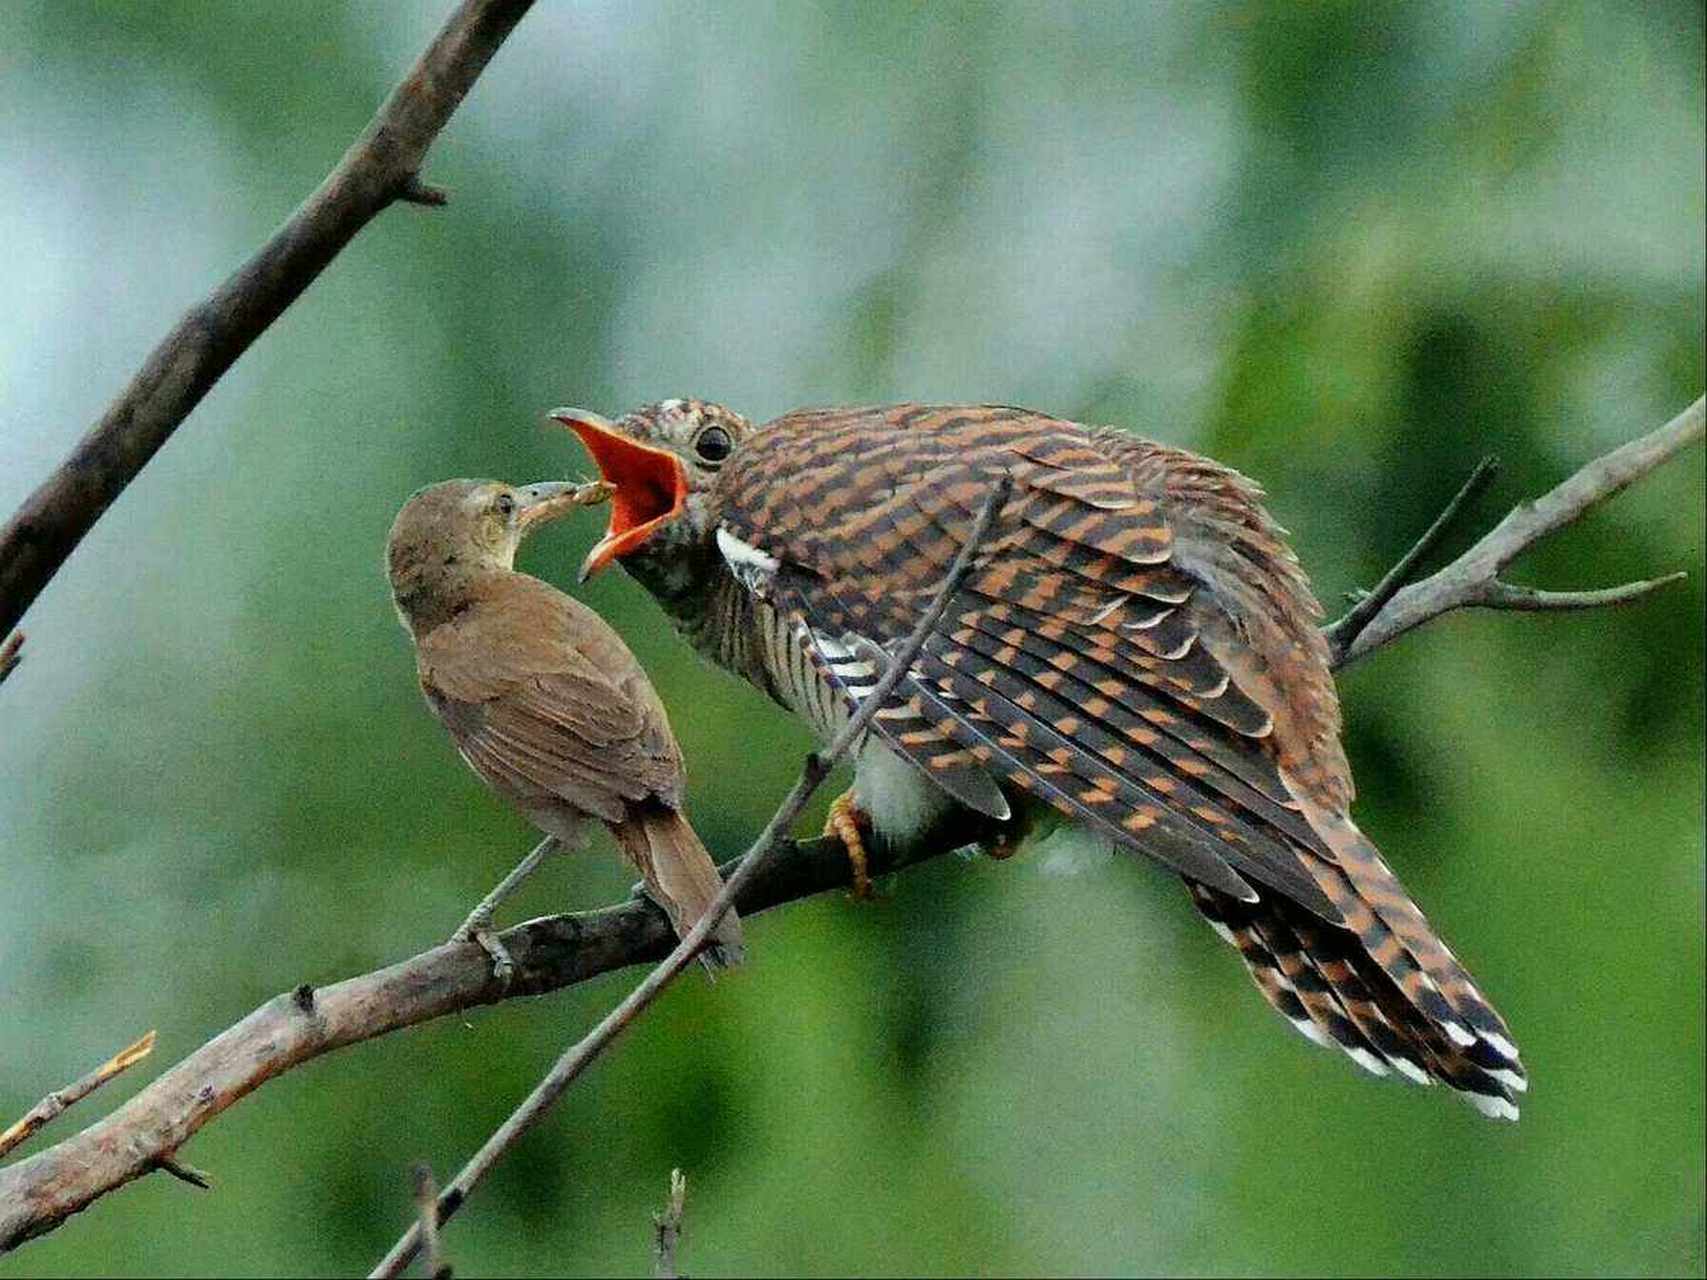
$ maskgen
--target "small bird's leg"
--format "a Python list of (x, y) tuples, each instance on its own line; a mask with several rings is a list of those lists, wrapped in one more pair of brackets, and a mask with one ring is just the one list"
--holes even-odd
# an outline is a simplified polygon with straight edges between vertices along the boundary
[(514, 971), (513, 961), (492, 929), (494, 912), (538, 867), (543, 860), (558, 849), (560, 842), (556, 836), (548, 836), (533, 849), (474, 909), (452, 935), (451, 942), (474, 941), (491, 957), (494, 976), (507, 988)]
[(857, 900), (868, 900), (873, 896), (861, 826), (869, 826), (869, 819), (859, 808), (851, 789), (836, 798), (830, 805), (823, 833), (824, 837), (835, 836), (842, 842), (852, 868), (853, 881), (852, 896)]

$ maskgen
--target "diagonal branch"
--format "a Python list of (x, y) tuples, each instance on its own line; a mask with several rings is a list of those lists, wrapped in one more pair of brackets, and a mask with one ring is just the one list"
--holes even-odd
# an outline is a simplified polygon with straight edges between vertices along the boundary
[[(1591, 462), (1539, 499), (1519, 504), (1456, 561), (1423, 581), (1402, 585), (1409, 572), (1439, 538), (1487, 476), (1486, 460), (1422, 539), (1378, 588), (1325, 630), (1337, 670), (1421, 624), (1450, 611), (1468, 607), (1536, 611), (1592, 608), (1629, 603), (1685, 576), (1682, 572), (1597, 590), (1561, 592), (1518, 587), (1503, 581), (1498, 575), (1532, 545), (1572, 523), (1703, 436), (1707, 415), (1707, 400), (1699, 398), (1664, 426)], [(1368, 607), (1384, 590), (1388, 596), (1374, 610)]]
[[(698, 954), (747, 883), (777, 855), (808, 800), (832, 770), (864, 736), (872, 720), (909, 671), (965, 579), (1012, 488), (1012, 479), (1004, 474), (986, 498), (933, 601), (888, 664), (883, 675), (824, 752), (809, 754), (795, 785), (703, 915), (667, 957), (585, 1037), (564, 1053), (536, 1088), (465, 1165), (439, 1199), (442, 1226), (501, 1157), (542, 1118), (565, 1090)], [(411, 1226), (375, 1268), (370, 1277), (399, 1276), (420, 1248), (420, 1223)]]
[[(305, 984), (276, 996), (181, 1060), (105, 1118), (35, 1156), (0, 1170), (0, 1254), (53, 1228), (100, 1197), (150, 1172), (216, 1117), (274, 1077), (332, 1051), (428, 1021), (504, 1000), (531, 997), (587, 981), (606, 972), (664, 958), (675, 942), (664, 912), (643, 898), (595, 911), (534, 919), (500, 934), (517, 967), (508, 989), (496, 980), (486, 953), (474, 944), (442, 944), (388, 967), (318, 989)], [(744, 917), (851, 884), (851, 869), (839, 840), (822, 839), (789, 844), (742, 885), (734, 903)], [(1553, 493), (1612, 492), (1600, 475), (1609, 459), (1623, 456), (1612, 481), (1620, 489), (1701, 435), (1701, 401), (1658, 432), (1589, 465)], [(1437, 575), (1403, 589), (1348, 644), (1351, 658), (1361, 657), (1446, 609), (1418, 613), (1419, 593), (1432, 592), (1464, 563), (1462, 558)], [(907, 847), (874, 845), (868, 851), (872, 876), (888, 874), (948, 852), (977, 838), (980, 830), (963, 822), (929, 834)], [(720, 868), (726, 881), (733, 879), (738, 863)], [(1572, 515), (1552, 522), (1546, 533), (1570, 523)], [(1350, 660), (1336, 647), (1334, 666)], [(1628, 465), (1634, 448), (1641, 466)]]
[(15, 630), (0, 643), (0, 683), (4, 681), (16, 668), (22, 659), (22, 648), (26, 637), (23, 631)]
[(87, 533), (235, 361), (374, 217), (396, 200), (422, 204), (444, 204), (444, 194), (422, 185), (417, 176), (430, 146), (498, 48), (531, 6), (532, 0), (463, 0), (413, 67), (325, 180), (248, 261), (178, 321), (95, 425), (0, 530), (0, 635), (15, 625)]
[(1400, 590), (1412, 580), (1417, 567), (1427, 555), (1441, 543), (1466, 509), (1484, 493), (1498, 474), (1499, 464), (1496, 458), (1487, 455), (1478, 463), (1464, 484), (1422, 536), (1370, 591), (1359, 597), (1344, 616), (1323, 630), (1336, 660), (1340, 660), (1350, 642), (1370, 624)]
[(669, 1198), (663, 1211), (653, 1216), (654, 1232), (654, 1280), (676, 1280), (679, 1274), (677, 1255), (682, 1230), (687, 1186), (686, 1178), (680, 1169), (672, 1169), (669, 1183)]
[(156, 1040), (156, 1031), (150, 1030), (134, 1042), (119, 1051), (95, 1069), (77, 1080), (47, 1095), (22, 1117), (0, 1134), (0, 1157), (23, 1143), (69, 1108), (124, 1071), (152, 1053)]

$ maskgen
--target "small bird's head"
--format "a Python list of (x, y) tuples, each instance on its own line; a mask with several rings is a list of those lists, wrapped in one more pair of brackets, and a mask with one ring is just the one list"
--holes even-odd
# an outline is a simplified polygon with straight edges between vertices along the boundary
[(436, 625), (452, 612), (469, 582), (483, 574), (512, 570), (516, 550), (528, 532), (579, 507), (606, 500), (612, 489), (602, 481), (580, 484), (549, 482), (515, 488), (496, 480), (448, 480), (419, 490), (406, 502), (393, 523), (387, 546), (387, 570), (397, 608), (407, 626)]
[(714, 518), (710, 495), (722, 466), (752, 428), (745, 418), (721, 405), (690, 399), (668, 399), (641, 407), (612, 423), (591, 411), (569, 408), (553, 409), (551, 417), (575, 431), (605, 479), (615, 486), (608, 530), (584, 561), (579, 575), (584, 582), (616, 558), (645, 575), (648, 568), (661, 570), (672, 562), (678, 565), (711, 545)]

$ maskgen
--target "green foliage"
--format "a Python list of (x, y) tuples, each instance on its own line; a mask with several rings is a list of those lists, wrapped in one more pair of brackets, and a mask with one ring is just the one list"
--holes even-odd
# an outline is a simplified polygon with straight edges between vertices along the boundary
[[(563, 477), (587, 463), (540, 415), (564, 401), (612, 412), (664, 395), (704, 394), (763, 419), (798, 404), (918, 397), (1023, 402), (1200, 447), (1261, 479), (1331, 609), (1401, 552), (1484, 452), (1506, 463), (1483, 520), (1677, 411), (1703, 388), (1703, 43), (1700, 5), (539, 6), (499, 56), (431, 158), (451, 207), (386, 213), (264, 338), (92, 534), (31, 616), (29, 658), (0, 694), (0, 1116), (8, 1118), (152, 1025), (159, 1057), (55, 1126), (85, 1122), (272, 993), (387, 963), (445, 935), (530, 841), (462, 766), (420, 702), (378, 565), (389, 520), (414, 487), (452, 474)], [(1568, 588), (1688, 568), (1690, 581), (1632, 609), (1574, 617), (1456, 616), (1375, 655), (1343, 680), (1362, 821), (1514, 1024), (1536, 1085), (1518, 1127), (1493, 1126), (1443, 1094), (1368, 1081), (1275, 1020), (1165, 875), (1124, 862), (1063, 879), (1027, 863), (942, 861), (899, 877), (875, 908), (819, 899), (752, 922), (746, 973), (673, 991), (510, 1160), (446, 1234), (459, 1273), (641, 1273), (672, 1165), (691, 1178), (682, 1262), (693, 1273), (1703, 1273), (1703, 461), (1699, 448), (1522, 562), (1519, 579)], [(438, 6), (34, 4), (0, 16), (0, 221), (9, 305), (0, 321), (0, 507), (20, 500), (162, 333), (317, 182), (429, 34)], [(184, 1154), (216, 1178), (210, 1195), (155, 1177), (111, 1196), (13, 1262), (33, 1275), (357, 1273), (408, 1221), (407, 1168), (425, 1157), (446, 1177), (630, 979), (627, 975), (352, 1048), (274, 1082), (199, 1135)], [(793, 778), (805, 734), (749, 691), (692, 659), (637, 587), (614, 572), (585, 589), (654, 673), (689, 756), (695, 821), (720, 857), (743, 848)], [(631, 881), (603, 844), (536, 877), (519, 912), (612, 901)], [(531, 544), (525, 566), (564, 585), (597, 531), (592, 514)]]

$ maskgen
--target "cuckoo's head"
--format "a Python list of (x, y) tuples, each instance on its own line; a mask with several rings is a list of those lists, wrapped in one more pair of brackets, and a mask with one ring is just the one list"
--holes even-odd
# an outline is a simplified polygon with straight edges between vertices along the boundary
[(646, 405), (613, 422), (583, 409), (559, 408), (550, 415), (577, 433), (605, 480), (615, 486), (607, 532), (580, 567), (583, 581), (617, 559), (632, 570), (690, 560), (710, 545), (715, 515), (710, 498), (720, 470), (751, 427), (745, 418), (721, 405), (690, 399), (669, 399)]
[(417, 631), (451, 616), (471, 582), (484, 574), (511, 570), (519, 544), (530, 531), (579, 507), (605, 500), (611, 487), (603, 482), (576, 484), (550, 482), (518, 487), (496, 481), (461, 479), (445, 481), (419, 490), (406, 503), (392, 524), (387, 547), (387, 569), (396, 605), (405, 623)]

